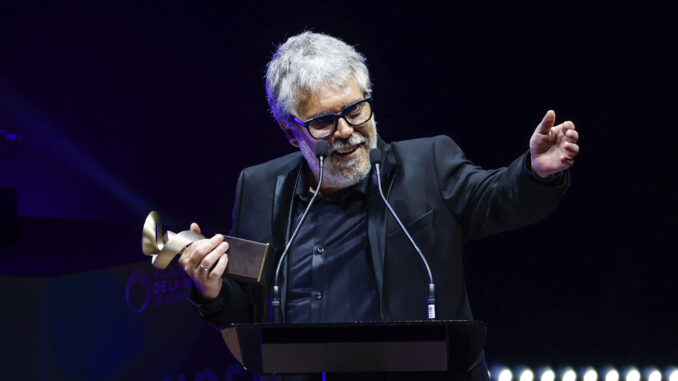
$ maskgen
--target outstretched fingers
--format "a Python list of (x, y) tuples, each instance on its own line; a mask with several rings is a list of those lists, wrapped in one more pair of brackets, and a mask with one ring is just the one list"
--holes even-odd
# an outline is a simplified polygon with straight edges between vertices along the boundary
[(565, 142), (563, 146), (564, 150), (568, 153), (572, 155), (573, 158), (579, 151), (579, 147), (577, 144), (568, 142)]
[(574, 161), (574, 158), (567, 155), (562, 155), (560, 159), (560, 162), (563, 164), (564, 168), (565, 169), (566, 169), (572, 166)]
[(536, 129), (536, 132), (543, 135), (547, 135), (548, 134), (555, 123), (555, 112), (552, 110), (548, 110), (542, 120), (539, 124)]
[(568, 142), (573, 143), (577, 143), (579, 139), (579, 132), (574, 129), (574, 125), (572, 125), (572, 129), (569, 129), (565, 130), (565, 137)]
[(563, 143), (563, 149), (564, 151), (560, 158), (561, 163), (567, 168), (572, 166), (574, 159), (579, 151), (579, 145), (567, 141)]

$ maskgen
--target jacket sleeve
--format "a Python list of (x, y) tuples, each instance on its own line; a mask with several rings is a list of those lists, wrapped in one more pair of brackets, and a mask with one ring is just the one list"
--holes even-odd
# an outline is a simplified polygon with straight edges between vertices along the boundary
[(468, 160), (455, 142), (447, 136), (438, 136), (433, 140), (433, 158), (440, 194), (449, 209), (456, 217), (463, 227), (465, 240), (469, 240), (504, 231), (521, 227), (541, 220), (554, 208), (569, 185), (569, 171), (562, 172), (548, 179), (543, 179), (532, 173), (531, 169), (529, 152), (523, 154), (506, 167), (493, 170), (484, 170)]
[[(251, 300), (249, 297), (249, 287), (247, 284), (235, 281), (224, 277), (222, 280), (223, 284), (219, 294), (215, 299), (204, 299), (199, 293), (193, 283), (189, 292), (188, 299), (194, 306), (197, 314), (216, 327), (221, 328), (235, 322), (247, 322), (252, 321), (252, 315)], [(237, 182), (235, 202), (233, 210), (232, 220), (232, 227), (229, 235), (237, 237), (241, 210), (240, 207), (243, 191), (245, 174), (242, 170)]]

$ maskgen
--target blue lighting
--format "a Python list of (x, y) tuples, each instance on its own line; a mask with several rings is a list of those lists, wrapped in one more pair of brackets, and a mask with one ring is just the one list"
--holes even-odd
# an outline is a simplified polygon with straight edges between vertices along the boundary
[(0, 139), (2, 139), (6, 141), (22, 141), (24, 140), (23, 136), (19, 135), (18, 133), (7, 131), (9, 130), (0, 129)]
[[(10, 112), (12, 116), (26, 128), (26, 135), (34, 145), (38, 145), (58, 159), (64, 162), (90, 179), (113, 196), (121, 200), (137, 212), (144, 214), (151, 209), (150, 204), (140, 197), (134, 191), (124, 184), (74, 142), (56, 126), (46, 119), (41, 117), (39, 111), (25, 101), (17, 94), (12, 92), (5, 86), (0, 88), (0, 105)], [(4, 140), (20, 141), (24, 139), (20, 134), (6, 130), (0, 130), (0, 144)]]

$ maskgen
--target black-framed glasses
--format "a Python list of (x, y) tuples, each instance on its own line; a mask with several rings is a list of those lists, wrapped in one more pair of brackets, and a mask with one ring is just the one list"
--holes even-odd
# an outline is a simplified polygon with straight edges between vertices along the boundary
[(372, 116), (372, 107), (371, 102), (373, 98), (369, 97), (355, 102), (348, 105), (338, 114), (328, 113), (313, 118), (306, 121), (302, 121), (296, 117), (292, 116), (292, 121), (306, 128), (314, 139), (321, 139), (326, 138), (334, 134), (338, 127), (338, 119), (343, 118), (350, 126), (358, 126), (363, 124), (370, 120)]

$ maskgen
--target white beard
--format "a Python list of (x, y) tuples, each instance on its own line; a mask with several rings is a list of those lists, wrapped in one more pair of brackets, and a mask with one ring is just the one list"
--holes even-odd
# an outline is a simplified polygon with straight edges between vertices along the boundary
[[(337, 162), (331, 159), (333, 152), (342, 148), (347, 145), (356, 145), (365, 143), (368, 153), (370, 149), (376, 148), (376, 130), (374, 137), (371, 142), (367, 137), (358, 134), (354, 134), (346, 140), (335, 140), (330, 149), (330, 155), (325, 160), (323, 184), (330, 188), (345, 188), (355, 184), (366, 178), (370, 171), (370, 167), (369, 158), (366, 158), (362, 155), (348, 161), (341, 161), (341, 167), (336, 167)], [(306, 160), (311, 170), (317, 179), (319, 175), (319, 160), (309, 146), (303, 140), (300, 145), (300, 149), (303, 156)]]

